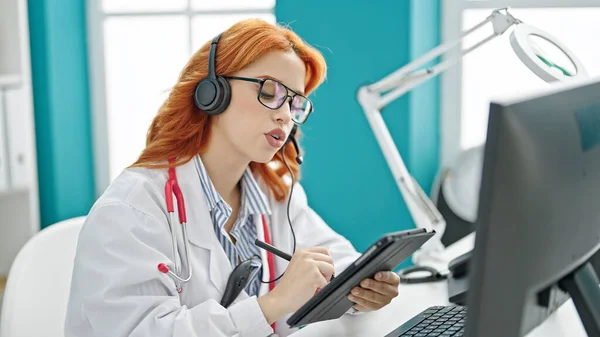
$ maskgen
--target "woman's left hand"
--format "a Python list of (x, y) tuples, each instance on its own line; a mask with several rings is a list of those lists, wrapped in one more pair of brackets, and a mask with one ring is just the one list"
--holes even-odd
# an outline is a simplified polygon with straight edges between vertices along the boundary
[(383, 271), (376, 274), (374, 279), (367, 278), (360, 282), (360, 287), (355, 287), (349, 296), (348, 299), (356, 304), (352, 307), (355, 309), (362, 312), (374, 311), (379, 309), (390, 303), (392, 299), (398, 295), (398, 287), (400, 282), (400, 278), (396, 273), (389, 271)]

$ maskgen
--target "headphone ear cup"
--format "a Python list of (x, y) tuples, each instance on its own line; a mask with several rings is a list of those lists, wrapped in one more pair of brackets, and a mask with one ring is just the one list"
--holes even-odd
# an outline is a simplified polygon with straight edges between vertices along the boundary
[(228, 80), (218, 75), (216, 79), (208, 78), (204, 78), (197, 84), (194, 96), (194, 100), (196, 107), (209, 115), (216, 115), (221, 113), (226, 109), (230, 102), (231, 96), (231, 92)]
[(213, 114), (220, 114), (229, 106), (231, 98), (231, 90), (229, 82), (225, 78), (221, 76), (217, 76), (217, 80), (219, 84), (219, 96), (218, 105), (214, 109)]
[(218, 92), (218, 84), (216, 80), (209, 78), (203, 78), (196, 86), (194, 96), (194, 101), (197, 108), (207, 113), (207, 114), (211, 114), (211, 112), (214, 108), (217, 97)]

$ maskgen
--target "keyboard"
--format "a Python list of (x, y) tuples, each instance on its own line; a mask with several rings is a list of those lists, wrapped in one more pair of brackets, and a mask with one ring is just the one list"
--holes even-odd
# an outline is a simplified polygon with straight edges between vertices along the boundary
[(448, 306), (434, 306), (426, 309), (384, 337), (387, 337), (447, 337), (460, 337), (464, 336), (464, 329), (466, 317), (466, 306), (459, 306), (452, 305)]

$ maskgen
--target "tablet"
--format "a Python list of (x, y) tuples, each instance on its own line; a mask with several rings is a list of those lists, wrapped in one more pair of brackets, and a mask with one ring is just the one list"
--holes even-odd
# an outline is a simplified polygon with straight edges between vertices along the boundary
[(414, 229), (386, 234), (369, 247), (361, 256), (314, 296), (291, 316), (287, 321), (290, 327), (297, 327), (311, 323), (339, 318), (355, 304), (347, 298), (353, 288), (359, 285), (364, 278), (373, 278), (377, 272), (394, 270), (403, 261), (412, 254), (437, 232), (424, 229)]

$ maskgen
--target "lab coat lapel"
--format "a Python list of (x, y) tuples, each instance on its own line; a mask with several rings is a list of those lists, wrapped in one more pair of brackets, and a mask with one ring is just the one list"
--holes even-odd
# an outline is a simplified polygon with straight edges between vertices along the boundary
[[(269, 280), (270, 282), (270, 271), (267, 256), (267, 252), (263, 249), (259, 249), (262, 263), (262, 281)], [(262, 220), (262, 216), (253, 216), (255, 227), (256, 225), (258, 239), (264, 242), (264, 238), (265, 238)], [(269, 292), (269, 283), (263, 283), (261, 282), (259, 290), (259, 297)], [(267, 226), (269, 226), (268, 216), (264, 216), (267, 218)]]
[(177, 168), (177, 175), (179, 184), (183, 194), (186, 207), (188, 224), (188, 236), (189, 242), (193, 245), (190, 254), (192, 259), (194, 259), (193, 246), (209, 251), (209, 277), (214, 286), (222, 293), (224, 292), (228, 276), (231, 272), (231, 266), (228, 259), (215, 234), (205, 194), (202, 188), (196, 165), (193, 158), (191, 161)]

